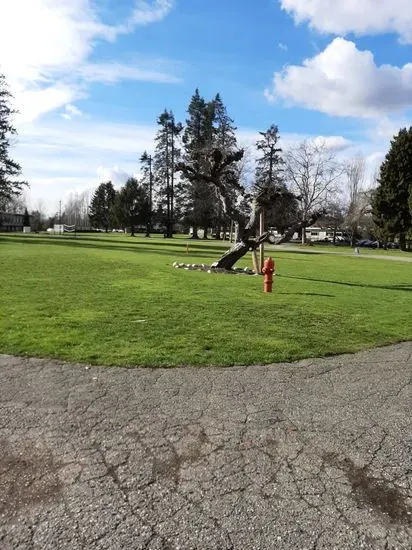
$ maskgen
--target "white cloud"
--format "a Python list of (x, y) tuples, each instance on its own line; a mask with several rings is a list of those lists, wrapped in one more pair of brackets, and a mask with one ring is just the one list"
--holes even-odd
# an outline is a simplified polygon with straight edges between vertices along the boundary
[(20, 88), (14, 93), (16, 102), (20, 111), (17, 117), (17, 121), (20, 127), (20, 123), (30, 122), (42, 115), (52, 110), (58, 109), (67, 104), (78, 99), (81, 99), (84, 95), (81, 89), (76, 89), (62, 83), (58, 83), (54, 85), (44, 88)]
[(112, 167), (99, 166), (97, 169), (97, 176), (100, 182), (112, 182), (115, 188), (119, 188), (125, 184), (127, 180), (131, 177), (139, 177), (139, 173), (135, 171), (127, 171), (120, 167), (116, 165)]
[(150, 3), (144, 0), (139, 0), (136, 4), (136, 6), (125, 28), (130, 28), (130, 26), (145, 25), (160, 21), (167, 16), (174, 6), (174, 0), (156, 0)]
[(322, 33), (345, 34), (352, 32), (358, 35), (366, 35), (393, 32), (398, 34), (405, 43), (412, 43), (412, 3), (408, 0), (284, 0), (280, 0), (281, 7), (293, 16), (296, 23), (308, 22), (313, 28)]
[(82, 114), (83, 114), (79, 108), (74, 105), (70, 104), (66, 104), (68, 105), (65, 105), (65, 112), (60, 115), (67, 120), (71, 120), (73, 118), (77, 116), (82, 116)]
[(278, 46), (282, 51), (288, 51), (288, 47), (284, 44), (281, 41), (280, 43), (279, 41)]
[(165, 72), (134, 66), (125, 65), (112, 62), (114, 63), (107, 63), (87, 64), (78, 71), (84, 79), (89, 82), (98, 82), (110, 84), (124, 79), (162, 83), (176, 83), (181, 81), (181, 79), (172, 74)]
[(369, 135), (371, 139), (380, 140), (390, 140), (397, 134), (401, 128), (409, 128), (412, 124), (412, 120), (404, 117), (400, 118), (390, 118), (386, 117), (381, 119), (369, 130)]
[[(327, 136), (292, 133), (280, 133), (280, 147), (285, 148), (295, 145), (305, 140), (310, 140), (316, 143), (324, 143), (328, 149), (338, 152), (340, 152), (356, 146), (356, 144), (342, 136)], [(237, 132), (238, 137), (238, 141), (241, 147), (254, 147), (257, 141), (261, 139), (261, 137), (258, 131), (244, 129)]]
[(92, 124), (79, 119), (64, 125), (53, 123), (39, 125), (34, 123), (25, 125), (21, 127), (19, 138), (19, 147), (23, 153), (26, 148), (50, 148), (55, 154), (60, 153), (84, 150), (87, 157), (87, 151), (93, 150), (103, 156), (110, 152), (114, 154), (131, 155), (137, 155), (148, 147), (151, 151), (156, 130), (155, 126), (107, 122), (96, 122)]
[(286, 66), (282, 72), (275, 73), (273, 89), (265, 92), (266, 97), (271, 101), (281, 97), (291, 104), (298, 105), (334, 116), (375, 117), (401, 111), (412, 105), (412, 64), (407, 64), (402, 67), (388, 65), (376, 66), (372, 52), (358, 50), (353, 42), (337, 37), (328, 45), (324, 51), (313, 57), (305, 60), (301, 66)]
[(341, 152), (353, 147), (353, 143), (349, 140), (341, 136), (318, 136), (313, 140), (315, 144), (319, 145), (323, 145), (331, 151), (337, 152)]
[(82, 114), (82, 113), (79, 108), (74, 105), (70, 104), (69, 104), (65, 106), (65, 109), (68, 114), (75, 116), (81, 116)]
[[(173, 5), (172, 0), (158, 0), (153, 3), (137, 2), (136, 6), (125, 23), (108, 25), (99, 20), (94, 0), (5, 0), (2, 4), (0, 23), (0, 67), (5, 74), (16, 100), (16, 106), (22, 112), (21, 119), (25, 121), (33, 120), (45, 113), (59, 108), (85, 95), (86, 91), (85, 82), (79, 76), (79, 68), (87, 64), (88, 59), (99, 41), (114, 41), (119, 34), (133, 31), (137, 25), (159, 21), (168, 14)], [(172, 77), (168, 79), (153, 67), (150, 72), (141, 71), (141, 79), (149, 80), (152, 75), (156, 82), (172, 82)], [(118, 65), (118, 79), (123, 78), (136, 78), (138, 74), (138, 67), (124, 67), (121, 71)], [(104, 75), (107, 83), (107, 70)]]

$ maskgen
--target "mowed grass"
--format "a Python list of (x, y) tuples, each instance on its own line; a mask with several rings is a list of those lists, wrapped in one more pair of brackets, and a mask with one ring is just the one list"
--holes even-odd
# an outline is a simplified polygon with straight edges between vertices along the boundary
[[(341, 353), (412, 339), (412, 264), (400, 262), (297, 252), (274, 251), (277, 270), (273, 294), (264, 294), (262, 277), (209, 274), (173, 269), (173, 261), (212, 263), (228, 245), (216, 242), (135, 238), (122, 235), (49, 236), (48, 235), (4, 235), (0, 236), (1, 287), (0, 304), (1, 319), (0, 353), (47, 357), (95, 364), (128, 366), (223, 365), (268, 363)], [(246, 257), (242, 265), (251, 265), (251, 257)], [(185, 252), (185, 242), (189, 242), (189, 254)]]

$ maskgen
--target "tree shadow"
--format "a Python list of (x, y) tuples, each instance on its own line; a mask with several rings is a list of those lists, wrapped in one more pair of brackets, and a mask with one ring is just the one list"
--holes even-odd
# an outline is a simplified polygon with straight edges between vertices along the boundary
[[(182, 251), (188, 243), (190, 253), (200, 251), (210, 251), (222, 254), (225, 250), (230, 248), (230, 242), (227, 246), (223, 245), (210, 245), (205, 243), (210, 241), (180, 239), (175, 241), (168, 239), (160, 240), (155, 240), (151, 237), (146, 239), (142, 236), (138, 236), (135, 242), (133, 237), (127, 240), (120, 240), (113, 238), (103, 238), (78, 235), (76, 237), (72, 235), (68, 236), (58, 235), (49, 236), (29, 235), (24, 236), (16, 235), (3, 235), (0, 236), (0, 240), (6, 242), (10, 241), (28, 244), (74, 244), (86, 246), (87, 242), (98, 243), (95, 247), (108, 248), (105, 243), (114, 244), (113, 249), (136, 249), (142, 245), (142, 251), (147, 250), (156, 250), (156, 248), (166, 247), (170, 249), (176, 248), (178, 250)], [(163, 252), (166, 254), (174, 253), (172, 249), (170, 252)]]
[[(14, 236), (12, 242), (31, 245), (40, 244), (65, 247), (102, 250), (111, 250), (119, 252), (149, 253), (167, 256), (173, 256), (174, 254), (179, 258), (195, 258), (211, 257), (216, 258), (212, 247), (199, 247), (195, 250), (190, 250), (188, 254), (184, 252), (181, 244), (178, 251), (170, 250), (162, 250), (159, 246), (158, 248), (150, 247), (145, 244), (142, 246), (138, 246), (142, 243), (124, 243), (120, 244), (119, 241), (113, 241), (117, 244), (106, 244), (107, 240), (102, 240), (96, 239), (97, 242), (88, 242), (90, 239), (85, 239), (70, 237), (41, 237), (29, 238)], [(9, 237), (0, 236), (0, 242), (6, 243), (11, 241)]]
[(335, 295), (319, 293), (305, 292), (279, 292), (276, 294), (281, 295), (294, 295), (309, 296), (313, 296), (326, 297), (333, 298), (337, 297)]
[(275, 249), (269, 249), (269, 251), (277, 252), (286, 254), (305, 255), (321, 255), (325, 256), (325, 254), (323, 251), (319, 251), (313, 250), (314, 251), (304, 250), (294, 250), (284, 249), (278, 248), (280, 249), (273, 248)]
[(381, 289), (390, 290), (403, 291), (412, 292), (412, 284), (404, 283), (397, 284), (393, 285), (381, 285), (358, 283), (352, 283), (348, 282), (318, 279), (305, 277), (301, 277), (286, 275), (277, 274), (276, 276), (290, 279), (303, 280), (307, 281), (334, 284), (343, 286), (364, 288)]

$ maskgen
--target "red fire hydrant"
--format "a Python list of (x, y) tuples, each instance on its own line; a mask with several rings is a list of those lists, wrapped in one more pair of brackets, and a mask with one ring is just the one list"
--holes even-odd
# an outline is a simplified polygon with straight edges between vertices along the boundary
[(264, 292), (267, 293), (271, 293), (272, 291), (273, 280), (273, 276), (275, 269), (275, 264), (274, 260), (270, 257), (265, 260), (263, 270), (262, 268), (262, 272), (264, 275)]

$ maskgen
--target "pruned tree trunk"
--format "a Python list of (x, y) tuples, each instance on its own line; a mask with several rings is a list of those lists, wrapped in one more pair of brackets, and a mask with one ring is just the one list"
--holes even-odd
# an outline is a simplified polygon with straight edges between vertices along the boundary
[(229, 250), (217, 261), (212, 264), (212, 267), (230, 270), (249, 250), (248, 243), (241, 242), (236, 244)]

